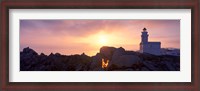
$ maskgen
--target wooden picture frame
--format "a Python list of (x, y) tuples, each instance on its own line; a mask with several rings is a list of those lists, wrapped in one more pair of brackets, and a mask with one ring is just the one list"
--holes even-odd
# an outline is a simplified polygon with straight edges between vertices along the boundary
[[(1, 38), (1, 69), (0, 67), (1, 75), (0, 83), (1, 85), (1, 90), (5, 91), (10, 90), (8, 91), (23, 90), (39, 90), (43, 91), (50, 90), (87, 90), (85, 91), (92, 90), (120, 90), (143, 91), (159, 91), (163, 90), (170, 91), (200, 91), (200, 87), (199, 86), (200, 82), (199, 77), (200, 72), (199, 65), (200, 65), (199, 58), (199, 9), (199, 0), (166, 0), (162, 1), (148, 0), (124, 0), (126, 1), (118, 0), (113, 0), (109, 1), (103, 0), (102, 1), (98, 0), (97, 1), (87, 0), (83, 1), (79, 0), (67, 0), (55, 1), (57, 0), (49, 1), (43, 1), (39, 0), (33, 1), (27, 1), (5, 0), (1, 2)], [(191, 9), (192, 11), (192, 38), (192, 72), (191, 76), (192, 78), (192, 82), (147, 82), (149, 83), (141, 82), (128, 82), (124, 83), (116, 82), (68, 82), (63, 83), (55, 82), (48, 83), (46, 82), (42, 83), (36, 82), (35, 83), (29, 82), (9, 82), (9, 9)]]

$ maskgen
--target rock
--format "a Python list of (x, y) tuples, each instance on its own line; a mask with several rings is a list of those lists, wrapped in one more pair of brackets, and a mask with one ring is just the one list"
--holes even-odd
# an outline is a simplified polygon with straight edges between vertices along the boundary
[(40, 61), (46, 61), (47, 59), (47, 55), (46, 55), (43, 53), (42, 53), (38, 56), (40, 57)]
[(143, 61), (144, 66), (150, 70), (153, 71), (159, 70), (153, 65), (156, 65), (152, 62), (148, 61)]
[(31, 49), (28, 47), (23, 49), (23, 53), (29, 54), (32, 55), (38, 55), (37, 52), (36, 52), (32, 49)]
[(25, 56), (28, 57), (37, 56), (38, 55), (37, 52), (35, 52), (32, 48), (31, 50), (28, 46), (27, 48), (24, 48), (22, 52), (21, 51), (20, 55), (23, 55), (24, 58)]
[(61, 56), (61, 54), (59, 53), (55, 53), (55, 56)]
[(43, 53), (41, 53), (40, 56), (47, 56)]
[(49, 56), (54, 56), (53, 52), (52, 54), (51, 52)]
[(140, 58), (138, 56), (132, 55), (122, 55), (116, 58), (112, 58), (116, 60), (112, 60), (110, 63), (110, 65), (116, 65), (118, 67), (131, 67), (132, 65), (137, 63), (140, 62)]
[(111, 59), (111, 58), (113, 54), (116, 49), (117, 48), (112, 47), (104, 46), (100, 48), (100, 55), (101, 53), (103, 57), (106, 58)]
[(102, 58), (103, 58), (101, 54), (99, 53), (97, 53), (96, 56), (94, 56), (90, 66), (90, 70), (96, 70), (101, 69), (102, 62)]
[(175, 71), (176, 70), (174, 66), (172, 66), (172, 64), (168, 61), (164, 61), (164, 63), (169, 70), (171, 71)]
[(113, 54), (112, 59), (113, 60), (117, 60), (120, 56), (124, 55), (125, 51), (125, 49), (121, 47), (117, 49), (116, 49)]
[[(121, 47), (119, 48), (109, 47), (105, 46), (100, 49), (100, 53), (98, 53), (94, 56), (90, 57), (85, 54), (85, 53), (73, 55), (62, 55), (59, 53), (54, 53), (56, 54), (51, 53), (50, 55), (46, 55), (43, 53), (39, 54), (32, 49), (28, 47), (23, 49), (24, 50), (20, 52), (20, 71), (103, 71), (107, 70), (112, 71), (179, 71), (180, 69), (180, 57), (163, 55), (164, 56), (156, 56), (148, 54), (138, 53), (140, 52), (129, 51), (125, 51), (125, 49)], [(109, 60), (108, 67), (108, 68), (103, 69), (102, 66), (102, 59), (107, 60)]]
[(137, 52), (131, 51), (125, 51), (125, 55), (137, 55), (138, 56)]
[(82, 67), (84, 67), (80, 64), (76, 66), (76, 71), (78, 71), (82, 70)]
[(82, 53), (81, 56), (86, 56), (85, 53)]

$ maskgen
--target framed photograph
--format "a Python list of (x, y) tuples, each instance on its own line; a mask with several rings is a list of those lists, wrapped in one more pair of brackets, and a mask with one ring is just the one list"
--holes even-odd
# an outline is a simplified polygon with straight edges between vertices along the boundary
[(164, 90), (173, 91), (177, 90), (192, 91), (199, 91), (199, 57), (199, 9), (199, 0), (187, 0), (181, 1), (177, 0), (173, 1), (139, 1), (135, 0), (131, 1), (127, 0), (123, 1), (118, 0), (116, 1), (74, 1), (70, 0), (64, 1), (14, 1), (2, 1), (1, 5), (1, 74), (2, 90), (25, 90), (29, 89), (34, 90), (90, 90), (106, 90), (157, 91)]

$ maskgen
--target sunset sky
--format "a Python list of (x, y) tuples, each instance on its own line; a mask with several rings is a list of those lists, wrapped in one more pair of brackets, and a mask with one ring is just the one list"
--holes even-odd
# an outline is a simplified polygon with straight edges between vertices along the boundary
[(180, 20), (20, 20), (20, 51), (22, 51), (24, 47), (29, 47), (33, 49), (39, 53), (44, 53), (48, 56), (51, 52), (54, 53), (60, 53), (64, 55), (78, 54), (82, 54), (83, 52), (88, 55), (91, 56), (96, 54), (102, 46), (106, 46), (121, 47), (125, 48), (125, 50), (132, 50), (134, 51), (139, 50), (139, 44), (141, 40), (141, 32), (144, 27), (146, 27), (149, 34), (149, 41), (160, 41), (162, 48), (170, 47), (176, 48), (180, 48)]

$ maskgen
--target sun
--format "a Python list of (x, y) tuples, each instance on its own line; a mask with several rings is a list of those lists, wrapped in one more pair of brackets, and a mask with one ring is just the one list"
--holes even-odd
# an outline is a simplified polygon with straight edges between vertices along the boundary
[(107, 36), (102, 34), (103, 35), (99, 35), (99, 41), (98, 39), (99, 44), (103, 46), (107, 44), (108, 42), (108, 37)]

